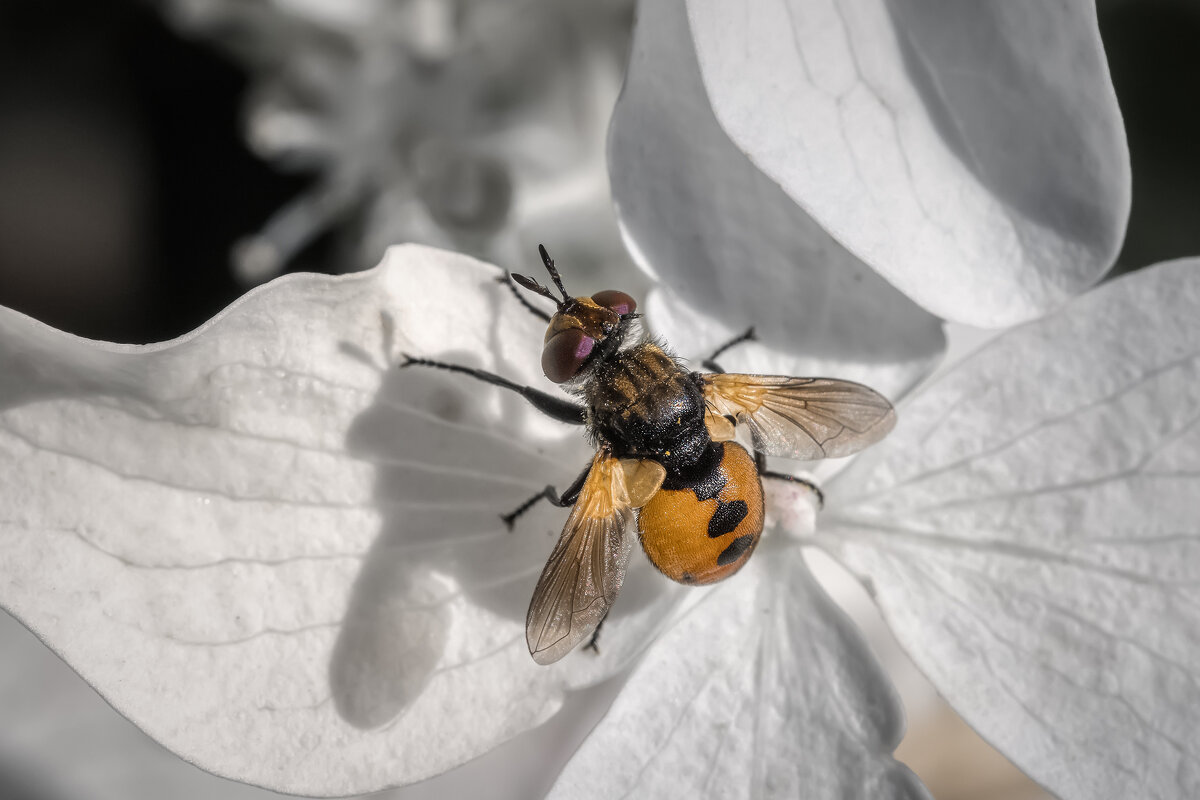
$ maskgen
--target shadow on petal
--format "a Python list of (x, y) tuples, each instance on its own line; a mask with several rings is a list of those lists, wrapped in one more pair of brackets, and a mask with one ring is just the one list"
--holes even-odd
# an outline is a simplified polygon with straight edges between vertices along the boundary
[[(1113, 231), (1107, 246), (1118, 246), (1127, 207), (1116, 207), (1109, 199), (1116, 165), (1106, 163), (1115, 147), (1107, 127), (1078, 118), (1089, 108), (1071, 96), (1102, 83), (1069, 81), (1071, 67), (1052, 68), (1029, 52), (1028, 38), (1016, 34), (1021, 24), (1010, 19), (1012, 9), (1001, 4), (929, 4), (907, 0), (889, 0), (887, 8), (895, 28), (903, 63), (938, 133), (967, 169), (1016, 212), (1035, 223), (1053, 228), (1065, 238), (1089, 247), (1106, 231)], [(1060, 30), (1055, 36), (1063, 46), (1052, 58), (1077, 59), (1079, 72), (1093, 74), (1107, 70), (1096, 34), (1089, 49), (1067, 38)], [(1094, 9), (1090, 3), (1079, 3), (1078, 27), (1095, 29)], [(1051, 31), (1070, 26), (1067, 22), (1042, 19)]]
[(903, 732), (903, 716), (895, 691), (858, 629), (816, 582), (799, 548), (778, 536), (768, 535), (744, 571), (708, 590), (646, 654), (607, 714), (560, 775), (550, 797), (818, 797), (929, 798), (928, 793), (913, 773), (891, 755)]
[(761, 343), (784, 352), (800, 351), (822, 361), (932, 363), (945, 349), (940, 323), (840, 244), (732, 141), (716, 119), (702, 81), (683, 3), (643, 3), (639, 11), (628, 75), (610, 127), (609, 171), (623, 234), (635, 258), (691, 307), (731, 331), (740, 332), (753, 324)]
[[(374, 502), (382, 520), (380, 532), (363, 559), (331, 657), (330, 678), (335, 707), (346, 721), (359, 728), (376, 728), (400, 718), (437, 676), (511, 653), (536, 671), (533, 679), (582, 686), (606, 678), (640, 651), (678, 597), (650, 568), (632, 570), (599, 654), (575, 653), (550, 669), (535, 666), (526, 651), (524, 622), (532, 590), (566, 518), (566, 510), (539, 502), (508, 531), (500, 517), (551, 484), (563, 489), (590, 457), (583, 430), (543, 419), (522, 397), (464, 376), (423, 367), (389, 368), (373, 402), (354, 421), (347, 434), (347, 451), (375, 465)], [(502, 321), (506, 314), (526, 314), (504, 288), (495, 283), (487, 315), (473, 322), (488, 332), (485, 351), (454, 349), (418, 353), (445, 362), (494, 371), (518, 379), (529, 370), (504, 361), (505, 338), (513, 333)], [(452, 696), (440, 710), (448, 727), (469, 726), (477, 713), (499, 712), (514, 701), (503, 669), (484, 666), (481, 683), (492, 688), (488, 698), (496, 708), (480, 710), (477, 699)], [(537, 351), (531, 347), (527, 358), (536, 365)]]

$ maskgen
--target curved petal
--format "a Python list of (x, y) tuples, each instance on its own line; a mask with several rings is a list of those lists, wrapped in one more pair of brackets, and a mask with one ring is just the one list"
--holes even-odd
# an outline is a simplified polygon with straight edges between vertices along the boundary
[(820, 541), (870, 584), (891, 626), (914, 660), (963, 717), (1039, 783), (1063, 798), (1129, 797), (1182, 798), (1200, 794), (1200, 789), (1200, 586), (1200, 316), (1200, 259), (1154, 266), (1096, 289), (1054, 316), (1001, 336), (951, 370), (901, 409), (898, 428), (828, 485)]
[[(915, 381), (945, 349), (940, 324), (843, 248), (731, 143), (714, 116), (701, 83), (684, 6), (680, 1), (641, 3), (625, 86), (614, 110), (609, 139), (609, 173), (622, 230), (631, 253), (644, 269), (658, 276), (686, 304), (731, 336), (753, 325), (763, 346), (781, 351), (800, 351), (824, 362), (902, 365)], [(694, 343), (676, 339), (678, 346)]]
[(607, 629), (603, 654), (579, 653), (548, 670), (532, 663), (522, 627), (531, 592), (566, 512), (542, 505), (507, 532), (498, 518), (550, 482), (563, 487), (590, 457), (580, 432), (545, 420), (514, 394), (438, 370), (393, 367), (403, 352), (482, 367), (553, 390), (537, 369), (543, 322), (522, 310), (488, 265), (424, 247), (395, 248), (377, 270), (339, 278), (295, 274), (254, 292), (195, 333), (162, 345), (131, 347), (83, 341), (0, 309), (0, 591), (0, 603), (37, 633), (118, 709), (166, 746), (215, 773), (298, 794), (348, 794), (414, 781), (458, 764), (547, 719), (568, 689), (609, 676), (641, 648), (674, 596), (634, 570)]
[(805, 565), (799, 548), (769, 536), (760, 548), (775, 552), (755, 556), (741, 573), (706, 594), (651, 648), (606, 716), (563, 771), (550, 796), (555, 798), (692, 797), (924, 798), (929, 796), (915, 776), (890, 756), (902, 733), (902, 715), (890, 684), (853, 624), (819, 587)]
[(0, 711), (6, 724), (0, 727), (0, 776), (6, 797), (17, 797), (87, 798), (91, 800), (159, 800), (165, 796), (178, 800), (278, 800), (278, 794), (208, 774), (166, 751), (111, 708), (65, 664), (8, 614), (0, 612)]
[(1130, 201), (1130, 167), (1125, 137), (1090, 0), (1053, 4), (1004, 0), (965, 4), (888, 0), (744, 3), (739, 0), (691, 1), (688, 8), (704, 83), (718, 119), (733, 141), (834, 237), (921, 305), (941, 317), (980, 326), (1002, 326), (1036, 317), (1093, 283), (1114, 260), (1124, 232)]
[[(725, 371), (764, 375), (827, 376), (856, 381), (872, 387), (893, 400), (900, 399), (935, 367), (938, 359), (919, 356), (912, 359), (875, 361), (817, 355), (808, 352), (800, 340), (790, 345), (775, 347), (760, 341), (749, 341), (737, 344), (720, 355), (718, 363)], [(719, 347), (745, 332), (745, 327), (735, 330), (691, 307), (674, 292), (661, 286), (651, 290), (644, 305), (648, 326), (680, 355), (690, 360), (692, 370), (707, 371), (702, 362)], [(762, 301), (765, 308), (771, 308), (770, 302)]]
[[(85, 798), (93, 800), (279, 800), (279, 793), (211, 775), (161, 747), (117, 712), (60, 659), (11, 616), (0, 611), (0, 712), (5, 724), (0, 727), (0, 777), (8, 798), (15, 797)], [(567, 696), (562, 711), (546, 724), (527, 731), (464, 765), (414, 785), (357, 796), (367, 800), (430, 800), (478, 796), (483, 792), (495, 800), (524, 800), (545, 795), (555, 776), (602, 715), (621, 685), (619, 678)]]

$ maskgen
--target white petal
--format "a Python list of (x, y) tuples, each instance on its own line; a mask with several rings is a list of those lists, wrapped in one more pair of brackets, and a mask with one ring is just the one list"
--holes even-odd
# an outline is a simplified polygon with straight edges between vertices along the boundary
[(625, 86), (615, 109), (610, 129), (609, 172), (620, 221), (629, 249), (641, 266), (659, 277), (687, 305), (712, 322), (705, 343), (671, 340), (695, 356), (753, 325), (762, 344), (777, 351), (799, 351), (824, 363), (902, 363), (909, 383), (924, 373), (945, 347), (939, 322), (909, 300), (831, 238), (769, 178), (761, 173), (721, 130), (705, 96), (682, 2), (642, 2)]
[(830, 233), (909, 296), (940, 317), (982, 326), (1000, 326), (1034, 317), (1092, 284), (1113, 261), (1122, 239), (1130, 201), (1130, 172), (1125, 137), (1090, 0), (1054, 4), (1000, 0), (962, 4), (825, 0), (819, 2), (697, 0), (687, 3), (704, 81), (718, 119), (734, 142)]
[(252, 293), (199, 331), (170, 343), (139, 348), (79, 340), (0, 309), (0, 520), (0, 603), (37, 633), (123, 713), (172, 750), (219, 774), (298, 794), (349, 794), (420, 779), (462, 762), (547, 719), (568, 687), (604, 678), (636, 652), (663, 615), (662, 581), (637, 583), (614, 611), (601, 657), (582, 652), (547, 670), (532, 663), (522, 634), (529, 595), (566, 514), (543, 504), (507, 533), (497, 518), (549, 483), (564, 487), (588, 461), (581, 431), (546, 421), (517, 396), (460, 376), (422, 368), (394, 369), (400, 351), (480, 366), (555, 392), (537, 368), (544, 323), (521, 309), (490, 266), (419, 246), (394, 249), (380, 269), (338, 279), (297, 274)]
[(1047, 319), (1002, 336), (966, 359), (901, 409), (896, 430), (826, 487), (823, 543), (871, 584), (895, 633), (918, 665), (964, 718), (1032, 777), (1063, 798), (1191, 798), (1200, 790), (1200, 556), (1200, 260), (1161, 264), (1102, 286)]
[[(5, 798), (22, 797), (85, 798), (95, 800), (279, 800), (280, 794), (211, 775), (162, 748), (106, 703), (83, 680), (10, 615), (0, 612), (0, 716), (0, 777), (6, 790)], [(618, 679), (568, 696), (562, 712), (545, 725), (526, 732), (458, 768), (414, 785), (363, 795), (364, 800), (431, 800), (477, 796), (484, 790), (492, 800), (523, 800), (543, 796), (566, 761), (603, 714), (621, 685)]]
[(278, 794), (212, 776), (164, 750), (111, 708), (69, 668), (8, 614), (0, 613), (0, 712), (5, 722), (0, 728), (0, 776), (8, 798), (12, 796), (14, 777), (18, 787), (28, 786), (28, 792), (16, 791), (16, 797), (86, 798), (90, 800), (203, 800), (278, 800)]
[(608, 713), (564, 770), (550, 796), (563, 798), (690, 797), (922, 798), (928, 795), (913, 774), (889, 756), (902, 734), (902, 717), (891, 686), (853, 624), (819, 588), (802, 559), (801, 550), (771, 536), (742, 572), (708, 592), (651, 648)]

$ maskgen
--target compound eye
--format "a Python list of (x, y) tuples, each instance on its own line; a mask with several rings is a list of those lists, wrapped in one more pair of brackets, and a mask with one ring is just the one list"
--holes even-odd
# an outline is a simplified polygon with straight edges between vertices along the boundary
[(541, 360), (544, 373), (552, 382), (560, 384), (570, 380), (579, 370), (594, 348), (596, 340), (584, 334), (582, 330), (575, 328), (560, 331), (545, 343)]
[(622, 316), (632, 313), (636, 310), (637, 303), (631, 296), (618, 290), (604, 290), (593, 295), (592, 299), (596, 304), (609, 309)]

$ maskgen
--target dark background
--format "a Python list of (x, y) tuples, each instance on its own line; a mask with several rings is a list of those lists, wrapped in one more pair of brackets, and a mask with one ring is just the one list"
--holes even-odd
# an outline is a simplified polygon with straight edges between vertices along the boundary
[[(203, 43), (182, 38), (162, 21), (151, 5), (125, 0), (0, 0), (0, 302), (55, 326), (87, 337), (126, 342), (148, 342), (171, 338), (198, 326), (242, 292), (228, 268), (230, 245), (257, 230), (271, 213), (307, 186), (309, 176), (282, 175), (248, 151), (241, 138), (240, 111), (247, 78), (235, 64)], [(328, 272), (325, 242), (317, 241), (291, 267)]]

